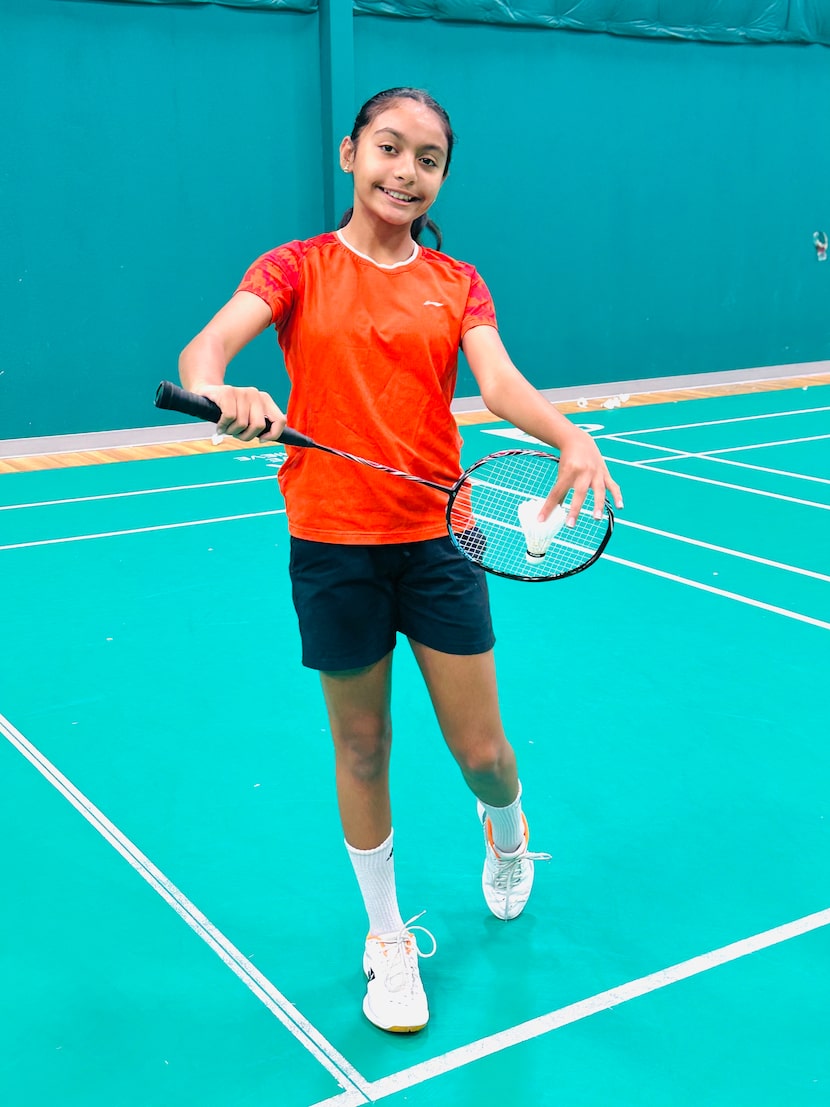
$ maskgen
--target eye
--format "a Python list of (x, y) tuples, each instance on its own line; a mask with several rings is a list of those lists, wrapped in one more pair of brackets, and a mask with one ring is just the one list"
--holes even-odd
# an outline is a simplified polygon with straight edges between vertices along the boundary
[(421, 158), (422, 163), (429, 168), (439, 168), (438, 164), (433, 158), (428, 156), (425, 156)]
[(384, 143), (379, 145), (379, 149), (385, 153), (394, 154), (396, 151), (394, 146), (388, 143)]

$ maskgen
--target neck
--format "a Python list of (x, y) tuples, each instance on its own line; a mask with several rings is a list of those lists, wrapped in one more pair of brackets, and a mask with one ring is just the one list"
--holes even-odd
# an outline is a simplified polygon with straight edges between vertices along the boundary
[(340, 232), (345, 241), (356, 251), (367, 256), (377, 263), (383, 265), (392, 265), (407, 261), (412, 255), (415, 245), (409, 225), (399, 227), (386, 224), (377, 225), (354, 214), (349, 222)]

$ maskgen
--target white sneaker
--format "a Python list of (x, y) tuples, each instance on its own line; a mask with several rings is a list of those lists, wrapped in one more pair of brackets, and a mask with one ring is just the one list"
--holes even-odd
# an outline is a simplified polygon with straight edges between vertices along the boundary
[[(363, 1004), (364, 1015), (378, 1028), (395, 1033), (411, 1033), (421, 1030), (429, 1020), (428, 1002), (420, 979), (418, 959), (432, 957), (438, 947), (434, 937), (425, 927), (411, 925), (422, 915), (418, 915), (404, 924), (399, 932), (367, 936), (363, 963), (368, 982)], [(420, 931), (428, 936), (432, 943), (432, 950), (426, 954), (419, 950), (414, 931)]]
[(534, 862), (542, 860), (551, 860), (551, 855), (547, 853), (533, 853), (528, 850), (529, 832), (527, 821), (523, 813), (524, 839), (519, 849), (511, 853), (500, 852), (496, 849), (493, 839), (492, 825), (482, 804), (478, 803), (478, 812), (483, 828), (486, 852), (482, 878), (482, 886), (485, 899), (490, 910), (498, 919), (509, 920), (516, 918), (523, 910), (529, 898), (534, 878)]

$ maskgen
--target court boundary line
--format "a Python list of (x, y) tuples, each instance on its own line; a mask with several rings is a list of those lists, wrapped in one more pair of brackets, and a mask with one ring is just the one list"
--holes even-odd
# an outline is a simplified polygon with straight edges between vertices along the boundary
[(46, 539), (0, 545), (0, 552), (19, 549), (24, 549), (82, 541), (133, 535), (185, 528), (218, 523), (243, 520), (285, 514), (285, 508), (277, 509), (212, 518), (153, 525), (142, 527)]
[[(664, 457), (656, 456), (643, 461), (631, 463), (638, 468), (646, 464), (657, 465), (691, 459), (696, 459), (786, 478), (791, 480), (830, 485), (830, 479), (793, 471), (780, 469), (727, 458), (721, 455), (728, 451), (691, 452), (653, 444), (628, 441), (622, 434), (606, 439), (615, 443), (659, 452), (668, 455)], [(762, 447), (729, 447), (729, 451)], [(791, 439), (782, 444), (790, 445), (804, 440)], [(762, 446), (768, 446), (772, 444), (766, 443)]]
[(830, 405), (810, 408), (793, 409), (781, 412), (766, 412), (743, 416), (735, 416), (713, 420), (698, 421), (690, 423), (680, 423), (638, 430), (620, 431), (594, 435), (594, 439), (608, 439), (619, 435), (659, 433), (678, 430), (695, 429), (703, 427), (727, 425), (800, 415), (818, 413), (830, 411)]
[(351, 1064), (313, 1025), (230, 941), (136, 845), (113, 824), (55, 765), (18, 731), (4, 715), (0, 713), (0, 733), (89, 824), (176, 913), (197, 936), (203, 940), (233, 973), (335, 1080), (343, 1088), (364, 1091), (369, 1083)]
[[(761, 449), (772, 449), (777, 447), (825, 440), (830, 438), (830, 434), (817, 435), (773, 441), (766, 441), (758, 443), (749, 443), (737, 446), (721, 447), (712, 450), (700, 451), (679, 451), (684, 457), (720, 460), (720, 455), (724, 454)], [(647, 443), (636, 443), (650, 448), (662, 449), (660, 447), (652, 447)]]
[(830, 630), (830, 623), (798, 612), (694, 580), (669, 572), (605, 553), (602, 559), (628, 568), (632, 568), (673, 582), (678, 583), (781, 616), (826, 630)]
[[(0, 552), (64, 544), (82, 541), (125, 536), (285, 514), (285, 508), (221, 517), (154, 525), (144, 527), (46, 539), (0, 545)], [(611, 562), (751, 606), (823, 629), (830, 629), (830, 624), (816, 618), (740, 594), (709, 585), (654, 567), (617, 557), (606, 553), (603, 559)], [(720, 547), (710, 546), (705, 543), (638, 524), (619, 520), (626, 525), (676, 540), (717, 550), (750, 560), (767, 563), (754, 556)], [(770, 566), (805, 575), (824, 579), (819, 573), (769, 561)], [(666, 475), (685, 476), (660, 470), (655, 470)], [(775, 498), (792, 499), (788, 497), (773, 496)], [(796, 500), (797, 503), (810, 503)]]
[[(830, 411), (830, 405), (817, 407), (794, 409), (785, 411), (767, 412), (709, 420), (703, 420), (687, 423), (677, 423), (660, 426), (608, 431), (604, 433), (591, 433), (591, 437), (596, 441), (604, 440), (624, 440), (631, 436), (652, 434), (714, 426), (725, 426), (734, 424), (825, 412)], [(498, 428), (480, 425), (473, 428), (481, 433), (499, 437), (514, 438), (525, 442), (547, 446), (543, 441), (520, 430), (511, 423), (507, 427)], [(669, 450), (673, 448), (633, 442), (626, 443), (633, 446), (644, 445), (648, 448)], [(589, 415), (601, 417), (603, 412), (590, 412)], [(600, 431), (604, 431), (604, 425), (593, 423)]]
[(615, 525), (637, 530), (675, 541), (762, 565), (768, 567), (830, 583), (830, 576), (816, 571), (777, 561), (757, 555), (693, 538), (615, 516)]
[[(370, 1103), (374, 1103), (387, 1096), (415, 1086), (516, 1045), (529, 1041), (666, 987), (821, 928), (830, 924), (830, 907), (726, 945), (568, 1005), (550, 1013), (519, 1024), (369, 1083)], [(366, 1101), (356, 1098), (355, 1092), (346, 1092), (317, 1103), (311, 1107), (357, 1107)]]
[[(704, 541), (617, 517), (617, 525), (628, 527), (713, 551), (830, 583), (830, 576), (796, 566)], [(244, 478), (240, 481), (224, 481), (141, 490), (21, 504), (0, 506), (0, 510), (22, 509), (57, 506), (108, 499), (217, 487), (237, 483), (244, 483), (270, 480), (276, 478), (264, 477)], [(86, 538), (115, 537), (139, 532), (143, 527), (125, 531), (116, 531), (4, 546), (0, 546), (0, 550), (16, 548), (25, 548), (30, 545), (59, 543), (63, 541), (74, 541)], [(183, 526), (253, 517), (257, 515), (240, 515), (186, 523), (166, 524), (161, 526), (168, 529)], [(276, 509), (265, 514), (281, 514), (285, 509)], [(830, 483), (822, 478), (814, 478), (824, 483)]]
[[(698, 482), (830, 511), (830, 505), (736, 484), (659, 467), (674, 460), (697, 459), (760, 471), (764, 468), (713, 456), (719, 452), (694, 453), (648, 443), (627, 440), (632, 436), (697, 428), (705, 426), (725, 425), (757, 420), (830, 411), (830, 405), (816, 408), (794, 409), (784, 412), (764, 413), (691, 423), (681, 423), (652, 428), (624, 430), (593, 434), (591, 438), (633, 447), (668, 453), (673, 456), (662, 458), (651, 458), (640, 461), (630, 461), (604, 454), (604, 460), (609, 463)], [(482, 433), (546, 447), (546, 443), (512, 426), (505, 428), (479, 428)], [(810, 476), (795, 474), (782, 474), (794, 479), (810, 480)], [(764, 443), (754, 447), (735, 447), (734, 449), (762, 448), (774, 444)]]
[[(609, 463), (636, 469), (640, 471), (657, 473), (663, 476), (707, 484), (721, 488), (743, 492), (750, 494), (823, 510), (830, 510), (830, 503), (823, 503), (786, 495), (782, 493), (778, 493), (688, 473), (678, 472), (661, 467), (651, 462), (636, 462), (604, 455), (604, 460)], [(653, 459), (657, 462), (676, 459)]]
[(675, 964), (480, 1039), (374, 1081), (367, 1080), (351, 1064), (210, 921), (58, 768), (16, 729), (4, 715), (0, 714), (0, 734), (54, 787), (206, 944), (344, 1090), (315, 1104), (311, 1107), (360, 1107), (487, 1057), (676, 983), (829, 925), (830, 907)]
[(7, 504), (0, 504), (0, 511), (19, 510), (47, 507), (70, 505), (141, 496), (214, 488), (245, 483), (253, 483), (277, 480), (277, 475), (273, 474), (205, 482), (103, 493), (57, 499)]

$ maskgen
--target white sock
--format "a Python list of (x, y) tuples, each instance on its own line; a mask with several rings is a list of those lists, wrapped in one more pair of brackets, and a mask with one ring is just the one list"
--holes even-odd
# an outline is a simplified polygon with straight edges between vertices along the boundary
[(369, 850), (360, 850), (352, 847), (346, 840), (345, 844), (354, 869), (369, 919), (369, 932), (374, 935), (397, 932), (404, 926), (397, 902), (393, 855), (393, 830), (387, 839), (376, 848)]
[(501, 853), (513, 853), (523, 845), (525, 832), (521, 801), (522, 789), (520, 784), (516, 799), (509, 805), (505, 807), (494, 807), (483, 803), (486, 814), (492, 825), (494, 846)]

